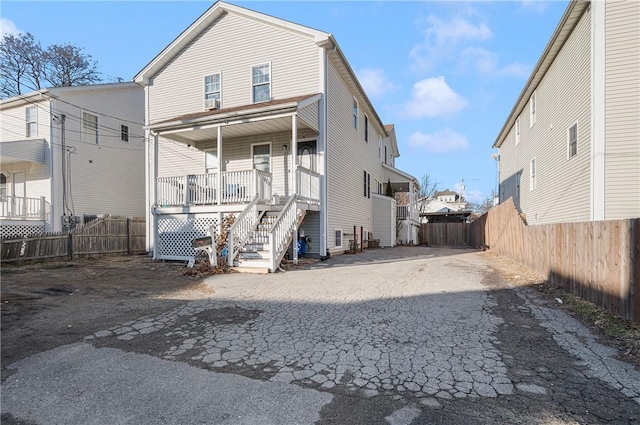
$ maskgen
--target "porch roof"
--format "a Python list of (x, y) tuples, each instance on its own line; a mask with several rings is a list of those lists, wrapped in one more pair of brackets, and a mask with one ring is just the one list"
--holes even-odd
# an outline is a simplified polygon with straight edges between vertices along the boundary
[[(163, 137), (186, 143), (217, 139), (217, 127), (224, 127), (224, 134), (226, 138), (244, 136), (259, 133), (268, 133), (292, 130), (291, 116), (300, 110), (320, 100), (321, 94), (305, 95), (259, 103), (187, 114), (154, 123), (145, 127)], [(305, 123), (302, 119), (298, 119), (298, 128), (317, 128), (317, 123)]]
[(405, 184), (401, 187), (409, 187), (408, 184), (413, 183), (415, 188), (418, 184), (417, 179), (411, 175), (391, 166), (386, 164), (382, 164), (383, 170), (383, 178), (386, 180), (390, 180), (392, 184), (392, 187), (394, 187), (394, 183), (401, 183)]
[(46, 162), (46, 156), (47, 144), (45, 139), (26, 139), (16, 141), (2, 142), (0, 145), (0, 161), (4, 164), (19, 162), (44, 163)]

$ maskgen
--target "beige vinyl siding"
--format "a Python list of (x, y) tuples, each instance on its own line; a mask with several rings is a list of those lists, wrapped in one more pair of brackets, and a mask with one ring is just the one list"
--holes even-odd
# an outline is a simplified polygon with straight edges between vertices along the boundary
[(298, 34), (230, 13), (221, 17), (184, 49), (153, 77), (153, 84), (149, 87), (150, 123), (186, 114), (202, 111), (204, 95), (204, 76), (216, 72), (222, 72), (222, 107), (227, 108), (252, 103), (252, 90), (251, 67), (271, 62), (271, 91), (273, 99), (280, 99), (317, 92), (319, 61), (318, 49), (312, 37)]
[(395, 228), (396, 222), (395, 218), (396, 212), (396, 203), (392, 198), (381, 195), (372, 196), (373, 227), (373, 239), (380, 239), (380, 246), (387, 247), (395, 245)]
[(300, 227), (300, 231), (304, 231), (305, 236), (309, 236), (311, 238), (310, 247), (308, 244), (307, 253), (312, 254), (319, 254), (320, 242), (321, 238), (320, 233), (320, 213), (313, 211), (308, 211), (305, 217), (303, 222)]
[(26, 128), (26, 106), (36, 106), (37, 116), (37, 136), (30, 138), (45, 139), (49, 139), (50, 128), (49, 109), (49, 101), (35, 101), (31, 100), (32, 103), (28, 103), (20, 106), (2, 107), (0, 114), (1, 118), (0, 133), (0, 142), (14, 141), (27, 139)]
[(314, 102), (314, 103), (305, 107), (298, 111), (298, 117), (308, 126), (317, 132), (319, 128), (318, 124), (319, 116), (318, 106), (319, 108), (319, 102)]
[[(69, 201), (75, 215), (111, 214), (145, 216), (144, 169), (144, 133), (142, 127), (144, 112), (143, 89), (138, 87), (129, 86), (63, 92), (58, 94), (60, 100), (54, 100), (52, 106), (54, 115), (66, 114), (65, 129), (67, 147), (72, 150), (69, 161), (71, 177), (67, 187), (70, 192)], [(56, 201), (59, 205), (58, 214), (62, 214), (61, 126), (57, 124), (54, 126), (55, 160), (55, 171), (57, 178)], [(98, 144), (82, 139), (82, 110), (98, 116)], [(120, 141), (120, 124), (129, 125), (129, 142)], [(54, 218), (54, 224), (60, 221), (60, 216)]]
[(640, 217), (640, 3), (634, 0), (626, 1), (607, 1), (606, 6), (606, 35), (605, 56), (606, 60), (605, 101), (605, 132), (606, 136), (605, 177), (605, 219), (609, 220)]
[[(529, 104), (520, 113), (520, 142), (518, 146), (513, 142), (515, 135), (512, 127), (500, 149), (500, 181), (504, 184), (506, 197), (513, 196), (515, 191), (515, 175), (521, 171), (520, 192), (520, 209), (524, 213), (529, 224), (539, 224), (590, 220), (590, 212), (590, 12), (586, 11), (582, 18), (536, 89), (536, 123), (530, 127)], [(571, 158), (567, 158), (567, 128), (578, 122), (578, 154)], [(530, 190), (530, 160), (536, 158), (536, 190)]]

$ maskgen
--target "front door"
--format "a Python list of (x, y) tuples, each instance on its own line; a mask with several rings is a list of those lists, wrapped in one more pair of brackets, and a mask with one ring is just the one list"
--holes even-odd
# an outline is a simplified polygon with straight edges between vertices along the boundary
[(297, 147), (298, 163), (300, 167), (316, 172), (316, 140), (312, 141), (298, 142)]

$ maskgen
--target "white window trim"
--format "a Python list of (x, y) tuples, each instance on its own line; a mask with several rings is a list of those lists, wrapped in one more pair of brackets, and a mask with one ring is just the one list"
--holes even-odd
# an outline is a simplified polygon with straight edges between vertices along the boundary
[[(536, 189), (537, 185), (537, 160), (535, 157), (530, 160), (529, 167), (529, 172), (530, 180), (529, 189), (530, 191), (534, 191)], [(534, 163), (535, 165), (535, 173), (533, 172), (534, 168)]]
[[(578, 155), (578, 141), (579, 137), (578, 132), (579, 128), (578, 121), (576, 121), (567, 128), (567, 160), (569, 160), (574, 157)], [(576, 151), (575, 155), (571, 156), (570, 153), (570, 143), (571, 145), (570, 134), (571, 128), (575, 126), (576, 128)]]
[[(30, 105), (25, 107), (25, 133), (26, 138), (37, 138), (38, 136), (38, 107), (35, 105)], [(27, 110), (31, 108), (33, 108), (35, 112), (35, 135), (30, 135), (28, 134), (29, 122), (31, 121), (27, 121)]]
[(97, 117), (96, 118), (96, 137), (95, 144), (99, 145), (100, 143), (100, 133), (99, 129), (100, 123), (99, 115), (83, 110), (82, 109), (80, 114), (81, 128), (81, 140), (83, 141), (87, 141), (84, 129), (84, 115), (85, 113), (89, 115)]
[(269, 142), (265, 142), (253, 143), (251, 145), (250, 152), (252, 165), (252, 169), (254, 169), (253, 156), (254, 158), (254, 147), (257, 146), (265, 145), (269, 145), (269, 165), (270, 173), (273, 174), (273, 150), (272, 143), (270, 140)]
[(537, 103), (538, 105), (536, 91), (534, 91), (531, 96), (529, 100), (529, 106), (530, 124), (530, 128), (532, 128), (537, 121)]
[[(273, 79), (272, 70), (272, 63), (270, 60), (269, 62), (265, 62), (253, 65), (250, 68), (250, 98), (252, 104), (261, 103), (271, 101), (273, 97), (272, 92)], [(269, 68), (269, 99), (265, 101), (254, 101), (254, 94), (253, 89), (254, 91), (253, 74), (253, 69), (257, 67), (265, 66), (266, 64)]]
[[(334, 228), (334, 237), (333, 239), (335, 248), (341, 248), (343, 247), (343, 243), (344, 237), (342, 228)], [(340, 245), (337, 245), (336, 242), (336, 235), (339, 231), (340, 235)]]
[(382, 138), (379, 133), (378, 136), (378, 158), (381, 159), (382, 157)]
[[(365, 198), (370, 199), (371, 197), (371, 173), (367, 171), (369, 170), (363, 169), (364, 172), (362, 176), (363, 176), (363, 194)], [(367, 179), (366, 183), (364, 180), (364, 173), (366, 173)], [(367, 193), (365, 194), (364, 195), (365, 184), (367, 188)]]
[[(206, 100), (206, 96), (208, 92), (206, 90), (206, 77), (212, 76), (218, 74), (220, 79), (220, 83), (219, 98), (220, 105), (222, 105), (222, 72), (220, 71), (216, 71), (218, 72), (214, 72), (206, 74), (202, 76), (203, 90), (203, 101)], [(216, 92), (211, 92), (214, 93)]]
[(515, 122), (515, 146), (518, 146), (520, 143), (521, 130), (520, 123), (520, 117), (518, 117)]
[[(360, 111), (359, 104), (358, 100), (354, 97), (353, 96), (352, 113), (353, 114), (351, 114), (355, 130), (359, 133), (359, 119)], [(354, 105), (355, 107), (355, 112), (354, 109)]]

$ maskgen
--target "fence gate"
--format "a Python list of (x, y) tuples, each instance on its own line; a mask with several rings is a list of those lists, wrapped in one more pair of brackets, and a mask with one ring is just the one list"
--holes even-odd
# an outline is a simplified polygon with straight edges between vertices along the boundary
[(432, 246), (469, 246), (469, 223), (427, 223), (421, 224), (420, 231), (420, 243)]

